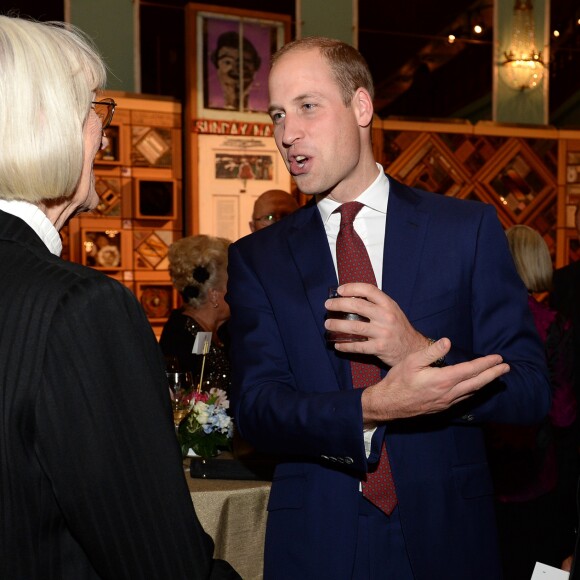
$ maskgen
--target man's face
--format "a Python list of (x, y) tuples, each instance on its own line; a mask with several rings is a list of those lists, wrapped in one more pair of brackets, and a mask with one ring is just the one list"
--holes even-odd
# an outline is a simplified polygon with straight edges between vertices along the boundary
[(250, 227), (252, 231), (263, 229), (294, 212), (299, 207), (294, 199), (287, 194), (281, 194), (279, 195), (274, 195), (259, 199), (256, 203), (254, 208), (253, 217)]
[(355, 109), (351, 106), (345, 108), (340, 90), (333, 77), (329, 66), (316, 48), (286, 53), (272, 68), (269, 80), (270, 104), (270, 114), (274, 124), (274, 134), (277, 146), (288, 169), (302, 192), (306, 194), (332, 193), (340, 196), (341, 192), (360, 190), (361, 176), (361, 135)]

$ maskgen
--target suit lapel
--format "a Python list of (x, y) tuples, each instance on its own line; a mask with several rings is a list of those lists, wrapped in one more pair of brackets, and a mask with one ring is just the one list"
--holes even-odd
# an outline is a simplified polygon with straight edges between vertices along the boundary
[(419, 269), (421, 252), (425, 241), (429, 216), (426, 212), (419, 210), (419, 199), (412, 189), (396, 181), (389, 177), (390, 187), (385, 238), (382, 287), (383, 291), (396, 301), (403, 310), (407, 311), (412, 296), (412, 292)]
[[(304, 208), (296, 217), (294, 228), (289, 232), (288, 239), (289, 248), (301, 277), (305, 293), (313, 316), (317, 322), (320, 334), (321, 341), (325, 344), (324, 328), (323, 324), (326, 314), (324, 303), (328, 295), (328, 287), (338, 285), (337, 277), (321, 217), (316, 205), (312, 203), (311, 207)], [(324, 347), (336, 374), (338, 383), (342, 387), (350, 386), (350, 375), (348, 362), (331, 347)]]

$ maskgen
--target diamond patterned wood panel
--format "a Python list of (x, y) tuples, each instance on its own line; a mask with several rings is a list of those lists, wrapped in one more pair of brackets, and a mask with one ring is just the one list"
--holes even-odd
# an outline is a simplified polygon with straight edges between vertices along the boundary
[[(546, 241), (557, 265), (575, 258), (579, 250), (569, 242), (564, 261), (557, 245), (562, 244), (559, 232), (568, 225), (562, 223), (558, 180), (562, 163), (561, 141), (552, 129), (544, 131), (539, 127), (528, 137), (520, 127), (493, 127), (485, 134), (469, 124), (442, 126), (442, 123), (390, 122), (382, 121), (382, 163), (389, 174), (408, 185), (447, 195), (490, 203), (496, 207), (499, 219), (505, 228), (518, 224), (526, 224), (538, 230)], [(575, 189), (572, 197), (577, 196), (580, 202), (580, 139), (574, 152), (568, 155), (568, 177)]]

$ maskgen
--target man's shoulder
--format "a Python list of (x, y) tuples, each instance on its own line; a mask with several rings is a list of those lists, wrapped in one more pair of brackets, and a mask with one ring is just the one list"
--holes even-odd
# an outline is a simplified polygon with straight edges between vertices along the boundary
[(445, 223), (452, 222), (456, 224), (476, 223), (485, 217), (497, 216), (495, 209), (491, 205), (481, 201), (459, 198), (439, 193), (428, 191), (415, 187), (410, 187), (396, 182), (392, 185), (389, 200), (389, 211), (393, 208), (399, 208), (410, 207), (417, 211), (428, 213), (431, 219), (439, 219)]
[(477, 200), (465, 199), (459, 198), (442, 193), (430, 191), (417, 187), (405, 185), (389, 176), (391, 191), (390, 195), (396, 198), (400, 198), (417, 205), (422, 209), (436, 209), (440, 208), (449, 211), (456, 211), (462, 213), (479, 213), (483, 211), (489, 211), (491, 207), (489, 204)]

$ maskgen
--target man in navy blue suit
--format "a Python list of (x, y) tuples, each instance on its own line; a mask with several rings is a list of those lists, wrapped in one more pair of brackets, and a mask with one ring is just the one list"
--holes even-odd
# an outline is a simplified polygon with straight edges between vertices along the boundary
[[(543, 351), (528, 310), (526, 292), (515, 270), (502, 229), (491, 206), (411, 189), (387, 176), (374, 159), (371, 143), (373, 85), (369, 69), (358, 51), (341, 42), (318, 37), (288, 43), (274, 57), (269, 81), (270, 109), (275, 139), (283, 159), (302, 193), (313, 196), (312, 202), (274, 225), (238, 241), (230, 247), (228, 299), (231, 309), (233, 401), (240, 434), (260, 450), (281, 456), (271, 489), (265, 555), (265, 579), (352, 579), (423, 580), (452, 579), (489, 580), (501, 577), (490, 482), (481, 425), (487, 421), (521, 423), (538, 421), (547, 413), (550, 401)], [(354, 219), (355, 236), (363, 241), (377, 285), (351, 280), (338, 288), (341, 297), (327, 300), (329, 287), (338, 285), (342, 248), (341, 211), (355, 199), (360, 209)], [(379, 367), (381, 375), (362, 389), (353, 369), (361, 360)], [(329, 344), (324, 335), (329, 329), (363, 336), (360, 342)], [(369, 320), (327, 319), (328, 311), (354, 312)], [(366, 492), (377, 474), (386, 474), (384, 487), (376, 487), (372, 502)], [(387, 495), (393, 500), (389, 508), (377, 507)]]

